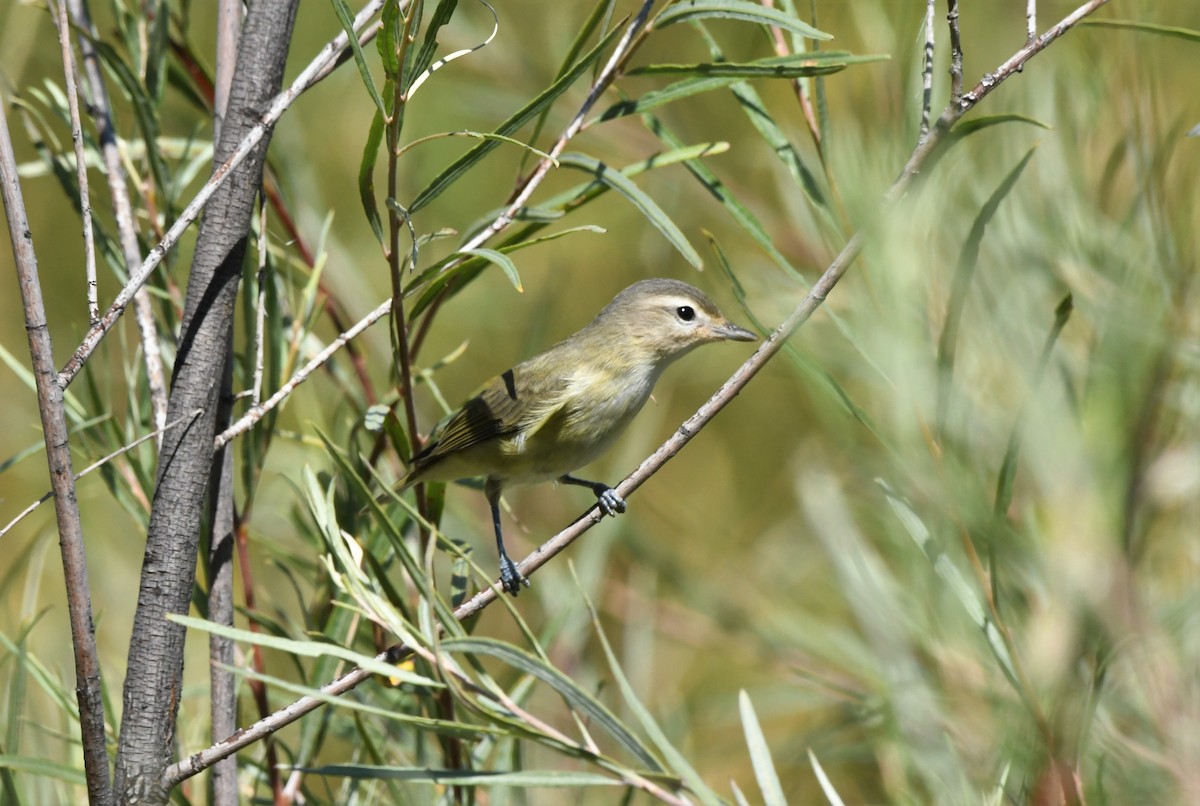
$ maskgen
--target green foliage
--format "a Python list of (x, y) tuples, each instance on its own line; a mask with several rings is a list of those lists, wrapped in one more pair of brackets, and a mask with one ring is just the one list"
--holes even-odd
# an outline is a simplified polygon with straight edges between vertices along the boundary
[[(1162, 8), (1154, 21), (1094, 20), (1071, 32), (947, 134), (909, 194), (889, 210), (878, 204), (918, 139), (921, 9), (893, 5), (692, 0), (656, 4), (569, 142), (561, 142), (638, 8), (606, 0), (580, 8), (387, 1), (374, 47), (360, 46), (279, 125), (268, 173), (267, 209), (246, 269), (232, 367), (235, 418), (253, 410), (389, 293), (395, 343), (368, 330), (234, 441), (241, 589), (236, 627), (182, 615), (190, 634), (238, 642), (239, 725), (305, 695), (326, 705), (273, 738), (279, 771), (258, 744), (236, 757), (243, 799), (270, 799), (272, 780), (294, 773), (307, 802), (614, 802), (618, 786), (632, 802), (1025, 802), (1074, 774), (1087, 802), (1183, 801), (1196, 790), (1194, 732), (1200, 655), (1194, 526), (1200, 519), (1195, 173), (1178, 108), (1200, 36), (1200, 9)], [(460, 621), (463, 605), (495, 579), (490, 527), (476, 491), (437, 484), (401, 497), (385, 493), (436, 420), (479, 380), (578, 326), (630, 280), (701, 269), (698, 234), (715, 269), (697, 280), (766, 334), (791, 311), (854, 232), (869, 236), (858, 264), (776, 363), (634, 500), (621, 522), (602, 525), (534, 577), (532, 590)], [(151, 18), (114, 3), (97, 47), (108, 77), (143, 250), (152, 246), (197, 189), (211, 159), (207, 31), (180, 6)], [(55, 541), (44, 508), (3, 536), (11, 563), (0, 576), (0, 800), (24, 803), (78, 800), (81, 788), (76, 709), (56, 578), (45, 569)], [(118, 682), (158, 460), (151, 440), (114, 456), (82, 491), (107, 685)], [(56, 44), (42, 32), (38, 61), (8, 103), (28, 135), (22, 173), (54, 215), (34, 229), (47, 283), (76, 283), (78, 194)], [(138, 332), (131, 321), (110, 338), (66, 396), (78, 468), (116, 452), (154, 429)], [(734, 369), (735, 357), (667, 375), (642, 431), (606, 470), (616, 480)], [(44, 488), (29, 412), (14, 405), (0, 453), (6, 523)], [(1024, 18), (1002, 5), (961, 11), (970, 70), (1024, 43)], [(151, 313), (169, 366), (184, 292), (187, 243), (150, 279)], [(583, 506), (570, 492), (513, 494), (527, 551)], [(207, 664), (198, 641), (181, 704), (179, 753), (209, 746)], [(104, 300), (127, 276), (100, 172), (90, 173)], [(22, 396), (32, 387), (20, 330), (3, 331), (0, 360)], [(82, 329), (77, 294), (53, 298), (60, 356)], [(334, 0), (325, 18), (302, 19), (311, 42), (350, 28), (353, 4)], [(338, 698), (320, 687), (357, 665), (375, 676)], [(549, 177), (523, 205), (512, 204), (543, 161)], [(934, 97), (948, 95), (940, 27)], [(202, 784), (178, 789), (179, 802), (206, 802)], [(83, 141), (96, 166), (101, 143), (89, 123)], [(377, 654), (399, 640), (408, 650), (393, 664)], [(203, 614), (210, 580), (201, 572), (196, 600)]]

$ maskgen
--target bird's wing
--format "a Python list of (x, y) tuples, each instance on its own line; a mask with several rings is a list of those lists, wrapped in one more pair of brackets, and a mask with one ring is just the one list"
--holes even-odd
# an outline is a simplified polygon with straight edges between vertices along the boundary
[(567, 380), (560, 377), (548, 379), (542, 372), (530, 372), (529, 361), (492, 379), (483, 389), (449, 417), (435, 433), (433, 441), (413, 459), (413, 470), (423, 469), (445, 456), (491, 440), (524, 432), (531, 435), (562, 406)]

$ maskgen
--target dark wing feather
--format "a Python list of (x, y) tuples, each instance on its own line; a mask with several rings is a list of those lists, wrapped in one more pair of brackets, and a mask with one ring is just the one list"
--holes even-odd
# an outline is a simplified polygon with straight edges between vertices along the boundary
[(545, 402), (556, 397), (566, 385), (566, 380), (560, 376), (548, 377), (531, 365), (543, 356), (538, 356), (492, 379), (484, 388), (449, 417), (434, 434), (434, 440), (412, 459), (413, 472), (425, 469), (443, 457), (491, 440), (515, 434), (527, 426), (530, 416), (537, 417), (540, 407), (532, 405), (531, 401)]

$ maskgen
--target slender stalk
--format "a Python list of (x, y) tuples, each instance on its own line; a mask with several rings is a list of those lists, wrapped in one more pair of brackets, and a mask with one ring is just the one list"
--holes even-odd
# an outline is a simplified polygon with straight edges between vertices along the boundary
[[(216, 448), (211, 471), (207, 568), (208, 594), (208, 617), (217, 623), (232, 626), (234, 619), (234, 582), (233, 551), (236, 516), (233, 497), (233, 457), (231, 448)], [(242, 17), (241, 3), (236, 0), (219, 0), (217, 8), (217, 34), (215, 48), (215, 75), (213, 91), (213, 142), (219, 142), (229, 103), (230, 90), (233, 82)], [(214, 739), (235, 729), (237, 717), (237, 684), (232, 670), (237, 649), (230, 639), (213, 634), (209, 636), (210, 734)], [(238, 799), (236, 760), (228, 759), (214, 766), (210, 779), (211, 799), (214, 806), (236, 806)], [(217, 422), (219, 427), (226, 427), (232, 415), (233, 358), (232, 347), (226, 357)], [(278, 792), (278, 771), (268, 769), (274, 788)]]
[(948, 7), (947, 18), (951, 50), (951, 64), (950, 68), (951, 84), (951, 105), (961, 104), (963, 81), (963, 55), (960, 32), (958, 4), (957, 0), (948, 0)]
[(539, 163), (506, 209), (495, 219), (461, 247), (461, 252), (477, 248), (511, 224), (519, 210), (524, 206), (555, 164), (568, 143), (582, 128), (585, 116), (616, 77), (620, 68), (636, 49), (654, 0), (644, 0), (638, 14), (631, 20), (609, 59), (594, 81), (581, 107), (543, 159)]
[(98, 290), (91, 204), (86, 161), (79, 108), (76, 71), (69, 34), (70, 28), (65, 4), (60, 2), (57, 7), (56, 19), (64, 72), (64, 80), (71, 123), (71, 133), (74, 150), (82, 225), (89, 323), (95, 325), (99, 319)]
[(0, 98), (0, 187), (24, 309), (25, 321), (55, 505), (74, 654), (81, 741), (89, 800), (93, 806), (113, 803), (105, 738), (105, 716), (81, 521), (76, 496), (64, 402), (64, 388), (58, 380), (29, 223), (17, 172), (17, 166), (5, 113), (7, 102)]
[[(97, 37), (85, 0), (63, 0), (76, 26), (87, 35), (80, 36), (80, 48), (84, 64), (90, 98), (89, 107), (97, 132), (126, 271), (130, 273), (143, 262), (138, 239), (138, 235), (126, 180), (125, 162), (113, 124), (113, 119), (102, 66), (94, 43)], [(139, 284), (132, 295), (155, 430), (161, 434), (167, 421), (167, 391), (158, 331), (149, 291)], [(103, 325), (97, 309), (89, 318), (92, 331)], [(90, 222), (86, 200), (83, 206), (85, 221)], [(71, 381), (60, 374), (60, 381), (65, 388)]]
[[(177, 418), (162, 429), (157, 429), (148, 433), (121, 447), (89, 465), (74, 476), (76, 481), (127, 452), (151, 439), (161, 440), (162, 432), (197, 416), (201, 412), (197, 410)], [(1, 538), (19, 522), (47, 500), (54, 496), (54, 491), (49, 491), (28, 506), (0, 530)]]
[(929, 131), (932, 100), (932, 82), (934, 65), (935, 45), (935, 28), (934, 21), (936, 0), (926, 0), (926, 12), (923, 25), (925, 34), (924, 59), (922, 73), (923, 94), (922, 99), (922, 111), (920, 129), (920, 138), (924, 140)]

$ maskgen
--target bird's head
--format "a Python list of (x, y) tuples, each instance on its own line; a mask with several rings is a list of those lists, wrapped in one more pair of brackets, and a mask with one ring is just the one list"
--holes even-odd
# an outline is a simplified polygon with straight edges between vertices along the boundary
[(729, 321), (706, 294), (693, 286), (678, 280), (657, 278), (639, 281), (618, 294), (600, 313), (590, 327), (592, 340), (614, 347), (620, 347), (646, 357), (660, 367), (702, 344), (720, 341), (755, 341), (756, 334)]

